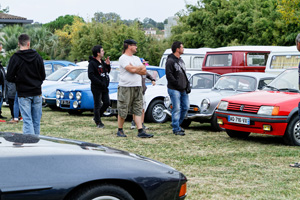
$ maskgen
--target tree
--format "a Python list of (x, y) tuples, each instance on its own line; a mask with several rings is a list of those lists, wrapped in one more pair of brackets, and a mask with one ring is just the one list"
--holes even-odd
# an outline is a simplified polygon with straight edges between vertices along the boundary
[(9, 13), (9, 7), (7, 7), (3, 9), (1, 9), (1, 3), (0, 5), (0, 13)]
[(300, 0), (278, 0), (278, 12), (280, 12), (281, 13), (284, 20), (287, 24), (294, 23), (299, 23), (300, 21)]
[(103, 23), (108, 22), (116, 22), (122, 19), (121, 18), (118, 14), (117, 14), (113, 12), (107, 13), (100, 12), (96, 12), (94, 15), (94, 16), (93, 20), (97, 22)]
[(76, 18), (82, 21), (83, 22), (84, 22), (83, 18), (75, 15), (64, 15), (66, 16), (61, 16), (59, 17), (55, 20), (51, 22), (44, 24), (43, 26), (47, 28), (53, 33), (56, 31), (54, 30), (59, 30), (63, 29), (65, 25), (72, 25), (73, 21), (74, 23), (75, 18)]

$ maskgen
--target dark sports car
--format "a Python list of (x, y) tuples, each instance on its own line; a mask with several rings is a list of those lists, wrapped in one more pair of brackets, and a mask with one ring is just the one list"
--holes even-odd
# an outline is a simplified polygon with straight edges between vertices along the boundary
[(1, 154), (0, 177), (0, 199), (5, 200), (68, 200), (166, 200), (173, 200), (184, 199), (186, 196), (186, 184), (187, 180), (185, 176), (173, 168), (157, 161), (131, 153), (115, 149), (100, 145), (79, 141), (43, 136), (26, 135), (14, 133), (8, 133), (0, 132), (0, 150)]

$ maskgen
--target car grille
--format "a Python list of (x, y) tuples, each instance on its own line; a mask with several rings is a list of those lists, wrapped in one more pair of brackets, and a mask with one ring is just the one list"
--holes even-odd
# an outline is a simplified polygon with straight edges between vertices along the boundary
[(260, 107), (260, 106), (253, 105), (249, 105), (234, 103), (229, 103), (227, 110), (234, 111), (244, 112), (251, 113), (257, 113)]

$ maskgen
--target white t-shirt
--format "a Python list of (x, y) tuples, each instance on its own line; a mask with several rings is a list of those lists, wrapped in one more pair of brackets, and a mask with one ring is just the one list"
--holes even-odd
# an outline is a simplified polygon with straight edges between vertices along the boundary
[(139, 57), (132, 55), (134, 56), (129, 56), (124, 54), (119, 58), (120, 70), (120, 75), (119, 73), (120, 78), (119, 82), (119, 86), (125, 87), (129, 87), (142, 86), (142, 82), (141, 75), (133, 73), (130, 72), (125, 69), (125, 67), (131, 64), (131, 65), (135, 66), (139, 66), (143, 65)]

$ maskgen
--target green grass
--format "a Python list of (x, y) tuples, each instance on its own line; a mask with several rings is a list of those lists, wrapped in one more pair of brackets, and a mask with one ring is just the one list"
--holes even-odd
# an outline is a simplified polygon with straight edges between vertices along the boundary
[[(300, 160), (300, 147), (286, 146), (280, 137), (269, 136), (256, 134), (251, 134), (247, 140), (241, 140), (229, 138), (225, 132), (211, 132), (209, 124), (192, 123), (190, 128), (186, 129), (186, 136), (177, 136), (173, 135), (169, 122), (162, 124), (145, 124), (151, 128), (150, 133), (154, 133), (154, 138), (148, 139), (141, 139), (137, 137), (137, 130), (130, 130), (130, 122), (126, 122), (124, 128), (127, 138), (120, 138), (116, 137), (117, 125), (117, 119), (114, 117), (102, 118), (106, 129), (97, 129), (92, 121), (93, 115), (89, 111), (80, 116), (70, 116), (67, 112), (53, 111), (48, 108), (43, 108), (43, 115), (41, 123), (41, 133), (44, 135), (81, 140), (105, 145), (143, 155), (165, 163), (175, 168), (185, 174), (188, 179), (188, 200), (213, 199), (299, 199), (300, 190), (299, 183), (299, 177), (300, 169), (290, 168), (289, 164)], [(0, 123), (0, 131), (22, 132), (22, 123), (12, 124)], [(8, 107), (4, 107), (3, 112), (4, 116), (10, 116)]]

